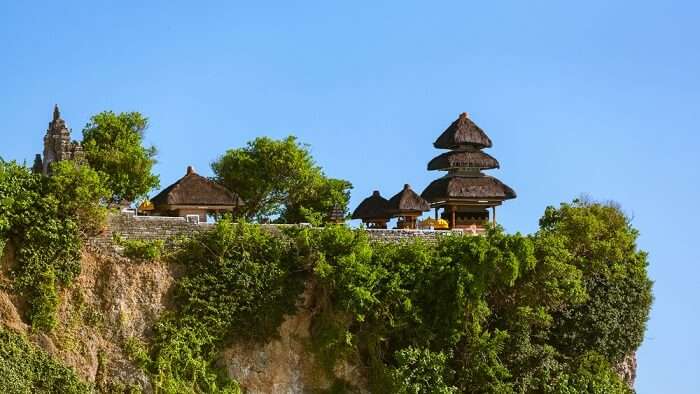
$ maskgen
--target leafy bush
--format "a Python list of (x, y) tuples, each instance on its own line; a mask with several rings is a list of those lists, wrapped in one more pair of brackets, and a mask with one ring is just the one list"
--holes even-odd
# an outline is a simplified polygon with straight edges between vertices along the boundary
[(132, 240), (124, 240), (117, 236), (115, 239), (116, 243), (124, 247), (124, 255), (131, 259), (149, 261), (159, 260), (163, 254), (165, 246), (165, 242), (162, 240), (142, 240), (138, 239)]
[(391, 371), (392, 378), (395, 386), (393, 391), (397, 393), (407, 394), (433, 393), (438, 394), (457, 394), (457, 388), (445, 385), (444, 377), (449, 375), (446, 364), (448, 357), (442, 353), (435, 353), (425, 349), (407, 348), (396, 353), (395, 357), (397, 366)]
[(41, 394), (64, 393), (68, 394), (73, 393), (80, 394), (92, 392), (92, 388), (80, 380), (71, 369), (65, 367), (51, 358), (48, 354), (32, 345), (23, 337), (0, 326), (0, 385), (6, 393), (34, 393)]
[(573, 362), (571, 364), (570, 370), (557, 385), (556, 389), (551, 391), (560, 394), (576, 394), (580, 393), (601, 394), (631, 394), (633, 392), (620, 378), (612, 369), (608, 361), (602, 356), (596, 353), (593, 352), (585, 354)]
[[(484, 237), (444, 236), (433, 246), (418, 241), (399, 244), (372, 244), (362, 232), (340, 227), (299, 232), (308, 246), (305, 250), (317, 282), (318, 312), (312, 324), (313, 348), (331, 372), (337, 359), (357, 360), (369, 368), (372, 392), (428, 392), (427, 381), (461, 392), (627, 392), (627, 388), (610, 367), (639, 346), (650, 307), (652, 286), (646, 275), (646, 254), (635, 249), (636, 232), (618, 208), (606, 205), (576, 202), (558, 209), (548, 208), (542, 220), (542, 229), (534, 236), (506, 235), (499, 229), (491, 229)], [(399, 388), (395, 385), (397, 379), (405, 384)]]
[(80, 270), (80, 250), (81, 244), (75, 212), (63, 208), (48, 179), (33, 173), (24, 166), (0, 161), (0, 231), (0, 239), (8, 240), (15, 247), (16, 263), (12, 268), (13, 287), (27, 297), (31, 306), (30, 319), (34, 328), (50, 330), (55, 324), (54, 314), (58, 301), (56, 288), (70, 283)]
[(149, 365), (147, 369), (153, 376), (156, 387), (166, 393), (207, 392), (238, 392), (238, 386), (224, 377), (214, 365), (221, 345), (233, 341), (264, 341), (275, 334), (285, 314), (293, 314), (296, 302), (303, 288), (303, 282), (297, 260), (295, 245), (286, 237), (266, 231), (258, 226), (221, 220), (212, 231), (198, 236), (185, 243), (175, 259), (185, 267), (185, 275), (178, 280), (175, 290), (177, 310), (163, 316), (155, 327), (155, 339), (151, 347), (152, 361), (144, 363)]
[(52, 194), (58, 201), (58, 205), (62, 211), (74, 217), (83, 235), (88, 236), (98, 234), (103, 228), (106, 222), (107, 210), (104, 203), (111, 197), (111, 192), (105, 184), (106, 176), (85, 165), (72, 161), (59, 161), (51, 164), (51, 176), (48, 180), (48, 187)]

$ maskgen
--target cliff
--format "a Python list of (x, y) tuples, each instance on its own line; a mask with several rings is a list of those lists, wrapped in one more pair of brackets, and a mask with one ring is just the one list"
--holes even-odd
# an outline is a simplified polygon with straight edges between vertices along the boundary
[[(58, 325), (50, 334), (32, 332), (25, 319), (26, 307), (22, 299), (8, 291), (0, 290), (0, 323), (28, 336), (30, 340), (72, 368), (86, 381), (94, 383), (100, 391), (142, 388), (144, 392), (153, 392), (147, 375), (130, 361), (127, 349), (129, 341), (149, 341), (153, 325), (162, 312), (171, 307), (171, 289), (181, 270), (176, 264), (160, 261), (136, 262), (122, 256), (121, 249), (112, 238), (116, 234), (125, 239), (166, 240), (210, 230), (211, 225), (187, 223), (180, 218), (133, 217), (128, 215), (111, 216), (107, 230), (99, 236), (89, 239), (82, 254), (81, 273), (70, 288), (61, 290)], [(286, 317), (279, 330), (279, 336), (265, 344), (235, 344), (222, 351), (220, 366), (249, 393), (302, 393), (329, 388), (332, 383), (321, 371), (308, 348), (309, 344), (312, 301), (307, 288), (296, 315)], [(372, 231), (372, 238), (394, 241), (418, 237), (434, 241), (435, 232), (397, 231)], [(336, 369), (336, 376), (361, 387), (365, 385), (364, 372), (354, 366), (343, 364)], [(1, 265), (6, 271), (13, 265), (13, 251), (8, 246)], [(273, 232), (276, 226), (269, 226)]]
[[(87, 242), (82, 255), (81, 274), (72, 285), (60, 293), (59, 324), (50, 334), (33, 332), (25, 322), (26, 306), (22, 299), (0, 287), (0, 323), (16, 331), (27, 335), (30, 340), (75, 370), (85, 381), (94, 383), (100, 392), (153, 391), (148, 376), (130, 360), (128, 347), (134, 342), (147, 342), (151, 337), (154, 323), (165, 310), (172, 309), (172, 288), (183, 269), (176, 264), (163, 261), (139, 262), (123, 257), (119, 246), (112, 241), (115, 233), (127, 239), (155, 239), (170, 240), (179, 235), (189, 235), (210, 229), (208, 225), (196, 225), (173, 219), (136, 218), (121, 215), (110, 218), (109, 230)], [(278, 336), (264, 344), (238, 343), (227, 347), (221, 354), (219, 363), (228, 376), (236, 380), (245, 391), (251, 393), (307, 393), (330, 388), (333, 383), (325, 374), (309, 348), (314, 301), (312, 297), (314, 283), (308, 283), (296, 314), (286, 317), (278, 331)], [(355, 365), (341, 363), (334, 371), (337, 378), (350, 382), (362, 392), (366, 392), (366, 371)], [(374, 240), (394, 241), (418, 237), (431, 241), (435, 239), (435, 232), (404, 231), (379, 231), (369, 232)], [(636, 365), (633, 354), (615, 368), (628, 384), (633, 385)], [(14, 262), (12, 249), (7, 247), (2, 259), (3, 276)]]

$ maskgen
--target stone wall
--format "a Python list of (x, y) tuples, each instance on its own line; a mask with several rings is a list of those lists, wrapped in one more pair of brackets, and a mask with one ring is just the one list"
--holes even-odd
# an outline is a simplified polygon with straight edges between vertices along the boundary
[[(113, 236), (117, 235), (123, 239), (128, 240), (138, 239), (143, 240), (158, 240), (169, 241), (179, 236), (191, 236), (198, 233), (211, 230), (214, 226), (209, 223), (203, 223), (197, 224), (188, 222), (182, 217), (135, 216), (128, 212), (109, 216), (107, 227), (103, 233), (89, 240), (88, 245), (102, 249), (113, 247)], [(405, 240), (420, 239), (433, 242), (441, 235), (455, 235), (472, 234), (467, 232), (446, 230), (402, 230), (380, 229), (368, 229), (367, 232), (373, 241), (400, 242)], [(271, 229), (277, 229), (291, 225), (262, 225)]]

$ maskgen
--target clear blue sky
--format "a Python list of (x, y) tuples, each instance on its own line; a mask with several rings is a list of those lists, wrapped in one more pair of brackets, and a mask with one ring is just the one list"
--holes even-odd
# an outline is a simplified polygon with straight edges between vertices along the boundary
[(700, 7), (692, 1), (606, 1), (575, 2), (553, 1), (445, 2), (328, 2), (251, 2), (259, 5), (188, 1), (36, 2), (5, 1), (0, 4), (0, 156), (30, 163), (39, 150), (54, 102), (59, 103), (76, 139), (91, 115), (103, 110), (140, 111), (151, 119), (147, 140), (160, 148), (158, 170), (164, 186), (183, 175), (188, 164), (209, 175), (209, 163), (228, 148), (238, 147), (258, 135), (277, 137), (293, 134), (312, 146), (315, 157), (329, 175), (348, 179), (355, 185), (352, 206), (377, 188), (389, 196), (408, 182), (420, 191), (439, 174), (426, 172), (426, 163), (439, 153), (430, 144), (460, 112), (466, 111), (495, 141), (490, 153), (500, 160), (502, 169), (491, 172), (518, 191), (518, 199), (506, 203), (497, 216), (508, 231), (533, 232), (545, 207), (587, 193), (596, 198), (617, 200), (632, 216), (641, 233), (640, 246), (648, 252), (656, 299), (646, 338), (639, 353), (638, 393), (700, 393), (699, 284), (700, 262), (697, 243), (700, 149)]

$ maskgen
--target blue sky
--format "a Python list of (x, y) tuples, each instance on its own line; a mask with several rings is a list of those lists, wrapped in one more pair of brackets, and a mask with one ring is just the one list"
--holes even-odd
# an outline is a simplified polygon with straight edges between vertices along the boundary
[(210, 174), (209, 163), (225, 151), (262, 134), (278, 138), (292, 133), (311, 146), (314, 155), (330, 176), (348, 179), (355, 185), (352, 206), (377, 189), (390, 196), (408, 182), (420, 191), (439, 174), (426, 171), (426, 163), (439, 153), (431, 143), (464, 110), (491, 136), (495, 146), (487, 152), (499, 159), (502, 169), (490, 172), (517, 190), (518, 199), (507, 202), (497, 215), (508, 231), (533, 232), (545, 207), (586, 193), (597, 199), (618, 201), (632, 216), (641, 233), (639, 245), (648, 252), (656, 299), (645, 342), (639, 352), (638, 393), (700, 393), (699, 285), (700, 263), (697, 240), (699, 182), (700, 60), (700, 4), (688, 1), (605, 1), (393, 2), (246, 2), (123, 1), (117, 2), (1, 2), (0, 7), (0, 157), (30, 162), (39, 150), (54, 102), (58, 103), (76, 139), (91, 115), (103, 110), (140, 111), (151, 119), (147, 140), (159, 148), (159, 171), (164, 187), (184, 174), (187, 165), (194, 165), (202, 174)]

